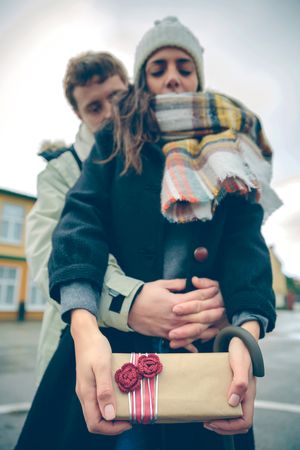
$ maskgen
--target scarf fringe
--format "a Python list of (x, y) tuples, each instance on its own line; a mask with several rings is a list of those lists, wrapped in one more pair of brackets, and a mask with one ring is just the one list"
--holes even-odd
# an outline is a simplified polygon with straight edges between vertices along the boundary
[(186, 94), (157, 96), (156, 104), (157, 118), (164, 140), (172, 139), (172, 142), (167, 142), (163, 149), (166, 159), (161, 196), (161, 204), (162, 214), (171, 222), (182, 223), (197, 220), (210, 220), (220, 202), (229, 194), (242, 195), (250, 201), (260, 202), (263, 207), (265, 219), (281, 205), (281, 201), (270, 185), (272, 174), (271, 158), (272, 151), (265, 137), (259, 121), (255, 115), (226, 97), (211, 93)]

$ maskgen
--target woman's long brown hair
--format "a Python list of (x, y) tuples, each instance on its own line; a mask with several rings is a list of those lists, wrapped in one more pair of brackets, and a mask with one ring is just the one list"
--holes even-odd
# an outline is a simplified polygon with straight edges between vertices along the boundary
[(113, 105), (112, 118), (114, 133), (114, 148), (112, 154), (105, 162), (112, 160), (121, 151), (124, 155), (124, 169), (122, 174), (126, 173), (131, 166), (139, 173), (142, 171), (141, 150), (145, 142), (154, 142), (158, 140), (160, 132), (159, 127), (157, 123), (153, 106), (154, 99), (152, 94), (147, 90), (145, 71), (145, 66), (141, 71), (141, 77), (137, 87), (131, 85), (126, 92), (121, 94), (117, 101)]

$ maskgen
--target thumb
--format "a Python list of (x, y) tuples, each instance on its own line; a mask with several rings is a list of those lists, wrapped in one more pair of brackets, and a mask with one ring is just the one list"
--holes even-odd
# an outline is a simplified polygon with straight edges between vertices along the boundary
[(167, 289), (172, 292), (175, 291), (181, 291), (185, 289), (186, 285), (186, 279), (173, 279), (169, 280), (161, 280), (161, 286)]
[(200, 278), (196, 276), (193, 276), (192, 278), (192, 282), (195, 288), (196, 287), (198, 289), (214, 287), (218, 287), (219, 289), (219, 285), (217, 281), (206, 278)]
[(237, 338), (233, 338), (230, 344), (229, 349), (229, 358), (230, 364), (233, 374), (233, 379), (229, 389), (228, 396), (228, 403), (232, 406), (237, 406), (243, 399), (248, 388), (249, 381), (249, 377), (251, 366), (251, 361), (250, 356), (247, 349), (241, 340)]
[(94, 372), (96, 384), (97, 400), (102, 416), (105, 420), (110, 421), (116, 418), (116, 404), (112, 381), (111, 365), (110, 364), (93, 371)]

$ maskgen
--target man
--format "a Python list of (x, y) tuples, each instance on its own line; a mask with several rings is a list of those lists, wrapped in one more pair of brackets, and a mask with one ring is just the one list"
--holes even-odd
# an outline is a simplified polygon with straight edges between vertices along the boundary
[[(121, 62), (108, 53), (101, 53), (87, 52), (71, 59), (68, 64), (64, 80), (64, 86), (65, 94), (76, 115), (80, 118), (81, 122), (74, 144), (70, 148), (48, 149), (40, 153), (48, 162), (46, 169), (39, 174), (37, 187), (38, 195), (37, 201), (27, 218), (26, 229), (26, 255), (33, 281), (47, 299), (48, 297), (48, 275), (47, 264), (51, 249), (51, 235), (59, 219), (65, 200), (66, 193), (74, 184), (79, 177), (82, 163), (88, 156), (94, 143), (94, 134), (102, 123), (110, 117), (111, 105), (112, 98), (118, 91), (126, 89), (128, 84), (127, 73)], [(37, 379), (40, 380), (56, 348), (62, 331), (65, 325), (60, 318), (60, 312), (53, 301), (49, 299), (43, 319), (37, 358)], [(118, 294), (126, 296), (126, 300), (117, 314), (112, 311), (108, 316), (111, 321), (106, 325), (115, 326), (128, 331), (126, 306), (130, 303), (135, 292), (143, 283), (126, 277), (123, 291), (119, 289)], [(118, 283), (121, 272), (112, 256), (111, 256), (107, 276), (107, 283), (105, 291), (106, 301), (101, 302), (106, 305), (106, 314), (113, 299), (118, 295), (108, 289)], [(120, 320), (123, 316), (123, 311), (126, 317)], [(109, 292), (113, 293), (114, 297)]]

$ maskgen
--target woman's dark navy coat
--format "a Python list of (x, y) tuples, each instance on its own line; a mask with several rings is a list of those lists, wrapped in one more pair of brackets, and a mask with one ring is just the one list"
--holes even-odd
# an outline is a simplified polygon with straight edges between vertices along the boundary
[[(275, 320), (274, 297), (272, 290), (271, 269), (268, 250), (260, 232), (263, 213), (262, 208), (239, 197), (227, 197), (216, 210), (213, 220), (203, 223), (197, 222), (187, 225), (168, 225), (160, 211), (160, 192), (164, 160), (159, 144), (145, 144), (142, 152), (143, 168), (142, 176), (131, 170), (121, 177), (123, 158), (119, 156), (107, 164), (99, 163), (112, 151), (112, 136), (110, 130), (104, 130), (97, 137), (97, 144), (86, 163), (80, 179), (70, 193), (60, 222), (53, 236), (53, 251), (49, 265), (51, 296), (59, 302), (59, 284), (78, 279), (86, 279), (101, 289), (109, 251), (114, 254), (125, 274), (148, 282), (162, 278), (163, 272), (165, 233), (168, 227), (182, 227), (187, 236), (188, 246), (185, 261), (179, 275), (189, 278), (194, 275), (216, 279), (220, 284), (229, 318), (241, 311), (252, 311), (268, 318), (268, 329), (272, 330)], [(87, 430), (79, 401), (75, 393), (76, 376), (74, 346), (68, 326), (59, 346), (46, 371), (31, 408), (17, 446), (15, 450), (75, 450), (92, 449), (103, 450), (114, 449), (118, 438), (91, 434)], [(147, 428), (151, 443), (139, 450), (222, 450), (224, 445), (221, 436), (205, 429), (199, 423), (189, 424), (161, 425)], [(133, 333), (125, 333), (110, 329), (103, 329), (115, 352), (152, 351), (152, 338)], [(254, 450), (253, 434), (251, 429), (248, 434), (235, 437), (236, 450)], [(208, 257), (201, 262), (195, 259), (194, 250), (200, 247), (207, 249)], [(209, 344), (201, 347), (201, 351), (207, 351), (211, 348)]]
[[(251, 203), (239, 196), (228, 196), (218, 207), (212, 220), (181, 225), (167, 224), (160, 211), (160, 193), (164, 159), (160, 146), (155, 144), (145, 144), (142, 153), (143, 170), (140, 176), (133, 170), (121, 176), (124, 162), (121, 155), (107, 164), (99, 162), (109, 155), (112, 149), (112, 133), (108, 130), (103, 130), (97, 137), (97, 143), (84, 167), (81, 178), (69, 194), (61, 221), (53, 235), (53, 251), (49, 263), (50, 291), (51, 297), (59, 301), (59, 285), (76, 279), (84, 279), (101, 289), (109, 251), (115, 256), (126, 275), (148, 282), (163, 278), (164, 246), (166, 227), (183, 227), (189, 235), (186, 262), (179, 275), (184, 274), (188, 278), (194, 275), (219, 280), (229, 319), (237, 312), (249, 310), (267, 317), (269, 321), (268, 331), (273, 329), (275, 320), (274, 299), (269, 252), (260, 231), (263, 213), (260, 205)], [(194, 250), (199, 247), (205, 247), (208, 251), (208, 258), (201, 262), (195, 261)]]

